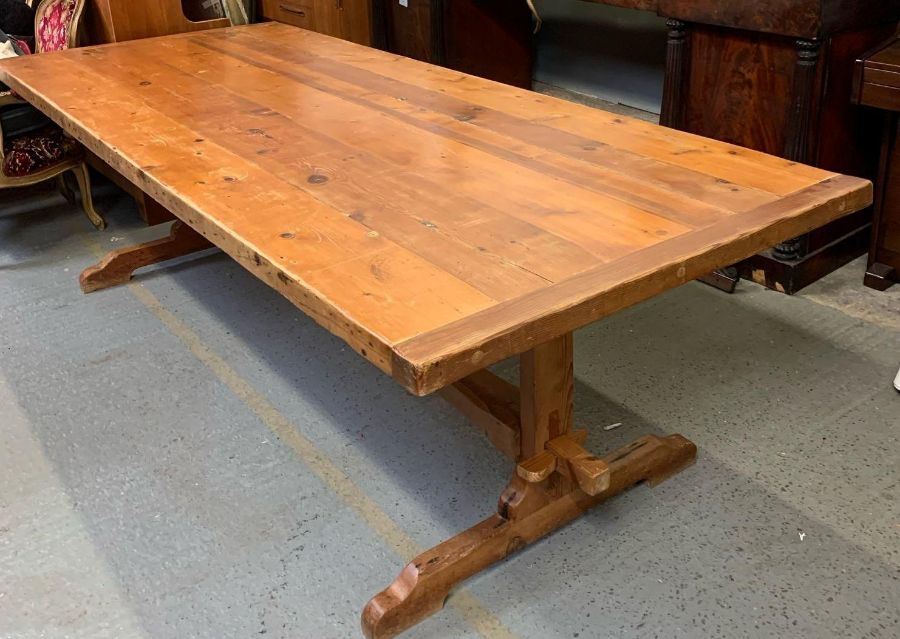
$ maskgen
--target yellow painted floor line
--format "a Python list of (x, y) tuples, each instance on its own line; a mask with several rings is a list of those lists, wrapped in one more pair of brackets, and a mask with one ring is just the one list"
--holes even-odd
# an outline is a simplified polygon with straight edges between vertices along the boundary
[[(212, 349), (186, 324), (165, 307), (148, 289), (132, 281), (126, 288), (174, 335), (223, 383), (252, 410), (267, 427), (296, 453), (303, 462), (390, 547), (402, 558), (411, 559), (424, 551), (403, 530), (336, 465), (308, 439), (298, 432), (285, 416), (247, 382), (220, 356)], [(470, 626), (486, 639), (518, 639), (515, 635), (472, 594), (460, 587), (447, 602)], [(91, 242), (91, 248), (95, 254), (102, 255), (103, 251), (97, 243)], [(397, 575), (390, 575), (384, 580), (386, 585)], [(403, 566), (397, 566), (398, 575)]]

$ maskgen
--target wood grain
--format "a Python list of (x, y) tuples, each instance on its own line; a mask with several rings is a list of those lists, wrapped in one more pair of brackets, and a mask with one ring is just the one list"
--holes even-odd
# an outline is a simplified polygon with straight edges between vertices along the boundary
[(572, 426), (574, 381), (573, 356), (573, 337), (570, 332), (555, 339), (539, 345), (523, 354), (520, 360), (520, 376), (522, 447), (521, 457), (530, 458), (543, 451), (547, 442), (569, 432)]
[(0, 77), (129, 180), (416, 394), (430, 393), (503, 358), (528, 351), (614, 312), (869, 204), (871, 184), (741, 148), (541, 96), (281, 24), (269, 23), (2, 61)]

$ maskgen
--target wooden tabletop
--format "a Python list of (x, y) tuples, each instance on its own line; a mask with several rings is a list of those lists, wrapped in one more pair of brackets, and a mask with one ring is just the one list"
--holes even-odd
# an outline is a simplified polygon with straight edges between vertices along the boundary
[(0, 78), (127, 177), (415, 394), (427, 394), (475, 371), (870, 204), (870, 183), (636, 120), (502, 85), (284, 25), (270, 23), (5, 60), (0, 65)]

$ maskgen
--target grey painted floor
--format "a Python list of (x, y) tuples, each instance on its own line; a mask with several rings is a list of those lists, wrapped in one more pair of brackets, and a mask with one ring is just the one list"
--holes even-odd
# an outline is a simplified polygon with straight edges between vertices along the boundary
[[(111, 194), (99, 203), (111, 211), (111, 230), (100, 234), (60, 199), (3, 204), (0, 216), (0, 638), (344, 638), (358, 636), (358, 615), (367, 598), (387, 584), (411, 556), (489, 515), (511, 469), (472, 428), (438, 399), (414, 399), (222, 254), (210, 254), (144, 274), (127, 287), (82, 296), (75, 281), (79, 272), (110, 248), (159, 234), (140, 226), (128, 200)], [(787, 637), (899, 637), (900, 623), (900, 397), (889, 385), (900, 361), (900, 289), (882, 295), (862, 288), (859, 261), (792, 299), (745, 283), (733, 297), (694, 283), (577, 333), (577, 419), (591, 429), (589, 445), (600, 452), (647, 433), (683, 432), (701, 448), (697, 465), (655, 489), (638, 487), (468, 583), (439, 614), (408, 634), (416, 638)]]

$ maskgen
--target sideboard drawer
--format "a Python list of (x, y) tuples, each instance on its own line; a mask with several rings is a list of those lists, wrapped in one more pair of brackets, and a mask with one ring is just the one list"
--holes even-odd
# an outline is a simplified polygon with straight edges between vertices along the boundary
[(314, 10), (312, 6), (295, 0), (262, 0), (262, 16), (269, 19), (288, 24), (312, 30), (315, 30), (316, 26)]

